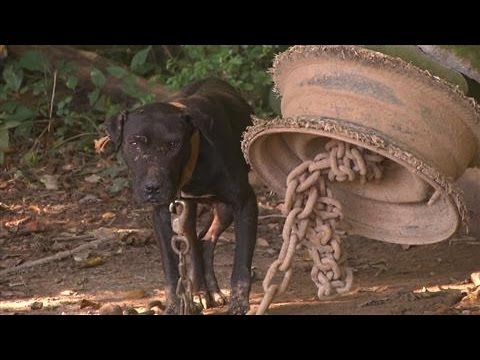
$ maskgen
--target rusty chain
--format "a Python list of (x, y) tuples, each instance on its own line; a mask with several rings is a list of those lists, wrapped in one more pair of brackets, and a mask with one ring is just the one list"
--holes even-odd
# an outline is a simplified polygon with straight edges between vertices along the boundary
[[(334, 198), (331, 191), (328, 187), (328, 182), (335, 182), (354, 181), (358, 178), (361, 184), (374, 180), (379, 181), (382, 176), (382, 163), (384, 157), (359, 147), (337, 140), (331, 140), (325, 146), (325, 151), (316, 155), (314, 159), (305, 161), (292, 170), (287, 177), (286, 183), (287, 187), (282, 211), (287, 217), (282, 231), (283, 244), (278, 257), (270, 266), (263, 281), (264, 296), (258, 308), (248, 314), (264, 314), (270, 305), (274, 297), (285, 292), (289, 283), (292, 273), (291, 263), (296, 249), (301, 245), (305, 245), (313, 262), (311, 277), (318, 289), (317, 295), (321, 299), (332, 295), (344, 293), (350, 290), (353, 280), (353, 274), (352, 269), (342, 266), (344, 259), (342, 255), (341, 237), (336, 230), (337, 223), (343, 219), (342, 207), (339, 201)], [(273, 284), (274, 277), (279, 271), (283, 273), (283, 278), (280, 284)]]
[[(178, 264), (179, 278), (177, 282), (176, 293), (177, 296), (180, 300), (180, 306), (179, 315), (190, 315), (197, 312), (193, 301), (193, 284), (188, 274), (187, 265), (187, 255), (190, 250), (190, 245), (183, 232), (184, 226), (185, 216), (182, 216), (186, 205), (181, 201), (175, 201), (170, 206), (170, 212), (177, 215), (172, 224), (173, 230), (177, 235), (174, 235), (171, 240), (171, 245), (172, 249), (178, 256), (179, 260)], [(181, 210), (177, 210), (177, 205), (180, 205)]]

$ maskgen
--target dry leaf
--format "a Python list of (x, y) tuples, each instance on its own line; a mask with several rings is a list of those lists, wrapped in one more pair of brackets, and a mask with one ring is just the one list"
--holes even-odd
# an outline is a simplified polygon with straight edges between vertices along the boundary
[(21, 232), (23, 234), (33, 233), (45, 231), (45, 228), (41, 222), (35, 219), (24, 224), (24, 225)]
[(103, 214), (101, 215), (103, 216), (101, 216), (103, 220), (108, 220), (113, 218), (117, 215), (115, 213), (111, 212), (107, 212)]
[(105, 147), (110, 141), (110, 137), (108, 136), (104, 136), (104, 137), (97, 139), (94, 140), (95, 151), (98, 155), (99, 154), (103, 152)]
[(30, 309), (33, 310), (38, 310), (43, 308), (43, 302), (42, 302), (37, 301), (30, 304)]
[(72, 290), (65, 290), (61, 292), (60, 295), (65, 296), (71, 296), (75, 294), (76, 294), (76, 292)]
[(80, 309), (81, 309), (89, 307), (96, 309), (99, 309), (101, 306), (101, 304), (91, 301), (87, 299), (82, 299), (80, 303)]
[(45, 186), (47, 190), (57, 190), (59, 189), (58, 182), (58, 175), (44, 175), (39, 178), (39, 179)]
[(98, 183), (101, 179), (101, 177), (95, 174), (92, 174), (92, 175), (85, 177), (84, 180), (89, 183), (94, 183), (92, 184)]
[(85, 263), (81, 266), (84, 268), (88, 268), (98, 266), (104, 264), (104, 259), (101, 257), (96, 257), (83, 262)]

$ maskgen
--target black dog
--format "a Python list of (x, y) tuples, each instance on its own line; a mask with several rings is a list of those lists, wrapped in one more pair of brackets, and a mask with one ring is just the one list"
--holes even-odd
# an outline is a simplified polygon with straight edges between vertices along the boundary
[[(122, 149), (124, 158), (133, 176), (133, 193), (140, 202), (149, 202), (153, 204), (153, 219), (156, 236), (160, 246), (163, 268), (166, 280), (167, 307), (166, 313), (178, 314), (180, 302), (176, 294), (176, 287), (179, 276), (177, 256), (171, 248), (172, 229), (169, 206), (180, 194), (196, 201), (189, 201), (188, 214), (185, 231), (192, 250), (194, 292), (205, 295), (210, 303), (222, 304), (224, 299), (218, 287), (213, 268), (213, 254), (216, 241), (221, 233), (234, 221), (236, 242), (234, 262), (231, 280), (231, 293), (228, 311), (233, 314), (243, 314), (248, 310), (251, 280), (250, 271), (256, 240), (257, 218), (258, 213), (256, 197), (248, 181), (248, 167), (243, 157), (240, 146), (242, 133), (251, 122), (252, 109), (228, 83), (217, 79), (207, 79), (187, 86), (177, 95), (165, 102), (146, 105), (129, 114), (123, 113), (107, 122), (107, 132), (118, 149)], [(213, 219), (210, 226), (199, 234), (200, 242), (196, 233), (196, 205), (208, 195), (213, 205)]]

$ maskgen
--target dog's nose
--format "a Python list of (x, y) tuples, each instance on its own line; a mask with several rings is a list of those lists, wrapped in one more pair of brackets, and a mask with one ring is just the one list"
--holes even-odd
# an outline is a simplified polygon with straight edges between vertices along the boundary
[(152, 183), (147, 183), (144, 188), (146, 193), (150, 195), (152, 195), (158, 193), (160, 188), (158, 184)]

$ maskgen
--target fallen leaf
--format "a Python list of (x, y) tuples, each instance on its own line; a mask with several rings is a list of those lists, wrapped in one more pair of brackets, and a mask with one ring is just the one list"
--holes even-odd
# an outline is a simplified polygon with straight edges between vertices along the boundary
[(15, 228), (13, 227), (17, 227), (21, 224), (27, 221), (32, 217), (29, 216), (16, 220), (9, 221), (4, 223), (4, 227), (8, 229)]
[(95, 174), (92, 174), (92, 175), (85, 177), (84, 180), (89, 183), (94, 183), (92, 184), (98, 183), (101, 179), (101, 177)]
[(61, 292), (60, 295), (65, 296), (71, 296), (75, 294), (76, 294), (76, 292), (72, 290), (65, 290)]
[(84, 262), (82, 266), (84, 268), (88, 268), (98, 266), (104, 264), (104, 259), (101, 257), (95, 257)]
[(476, 286), (480, 286), (480, 272), (475, 272), (471, 274), (471, 279), (474, 285)]
[(42, 211), (40, 207), (36, 205), (31, 205), (27, 208), (31, 210), (32, 210), (38, 214), (41, 214)]
[(159, 300), (155, 300), (150, 302), (149, 302), (147, 307), (149, 310), (155, 307), (157, 307), (162, 310), (164, 310), (166, 308), (164, 304)]
[(147, 310), (145, 311), (138, 314), (140, 315), (156, 315), (156, 312), (153, 310)]
[(100, 240), (101, 239), (107, 240), (116, 238), (116, 235), (117, 231), (113, 229), (107, 228), (101, 227), (103, 228), (95, 229), (90, 233), (95, 237), (95, 238)]
[(131, 308), (128, 308), (124, 310), (123, 311), (123, 315), (138, 315), (137, 309), (136, 311), (135, 309), (130, 307)]
[(89, 195), (84, 196), (83, 198), (78, 201), (80, 205), (81, 204), (90, 203), (99, 202), (101, 201), (97, 196), (89, 194)]
[(44, 175), (39, 178), (40, 182), (42, 182), (47, 190), (57, 190), (59, 189), (58, 182), (58, 175)]
[(261, 237), (257, 239), (257, 246), (262, 247), (268, 247), (270, 246), (268, 242), (268, 241), (263, 238), (262, 239)]
[(90, 250), (84, 250), (86, 251), (79, 252), (73, 255), (73, 257), (74, 261), (79, 262), (85, 262), (88, 258), (90, 254)]
[(108, 220), (113, 218), (116, 217), (116, 214), (112, 212), (107, 212), (103, 214), (102, 215), (102, 219), (104, 220)]
[(87, 299), (82, 299), (80, 302), (80, 309), (86, 308), (89, 307), (96, 309), (99, 309), (101, 306), (101, 304), (97, 303)]
[(97, 139), (94, 140), (95, 151), (98, 155), (99, 154), (103, 152), (105, 147), (110, 141), (110, 137), (108, 136), (104, 136), (104, 137)]
[(39, 220), (34, 219), (30, 221), (29, 221), (23, 225), (21, 233), (24, 234), (40, 232), (45, 231), (45, 227), (43, 225)]
[(43, 302), (39, 302), (37, 301), (30, 304), (30, 309), (33, 310), (38, 310), (43, 308)]

